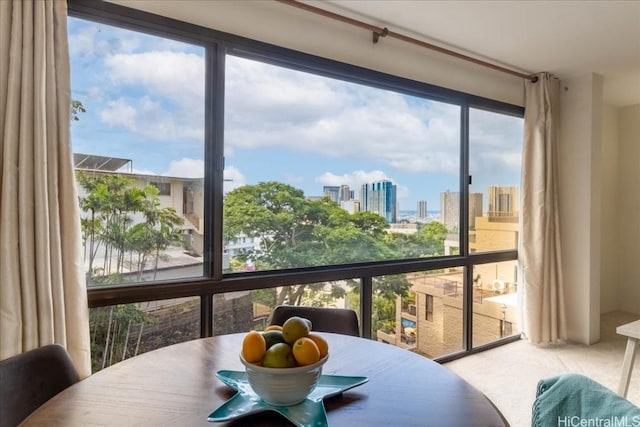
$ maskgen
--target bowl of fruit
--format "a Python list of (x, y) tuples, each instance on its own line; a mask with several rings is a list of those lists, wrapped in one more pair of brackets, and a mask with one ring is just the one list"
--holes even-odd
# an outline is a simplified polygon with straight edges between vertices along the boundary
[(328, 359), (328, 344), (323, 338), (311, 331), (312, 325), (308, 319), (294, 316), (286, 320), (281, 327), (277, 326), (270, 326), (264, 331), (251, 331), (244, 336), (240, 358), (246, 369), (247, 379), (255, 393), (266, 403), (275, 406), (291, 406), (302, 402), (315, 388), (322, 372), (323, 366)]

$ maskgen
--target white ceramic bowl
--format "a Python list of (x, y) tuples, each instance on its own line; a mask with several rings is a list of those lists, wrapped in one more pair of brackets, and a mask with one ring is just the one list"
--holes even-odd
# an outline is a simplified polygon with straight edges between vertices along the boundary
[(325, 364), (329, 356), (327, 355), (315, 364), (290, 368), (269, 368), (260, 366), (247, 362), (240, 353), (240, 360), (245, 365), (248, 380), (255, 393), (265, 402), (271, 405), (278, 406), (291, 406), (302, 402), (316, 386), (322, 372), (323, 365)]

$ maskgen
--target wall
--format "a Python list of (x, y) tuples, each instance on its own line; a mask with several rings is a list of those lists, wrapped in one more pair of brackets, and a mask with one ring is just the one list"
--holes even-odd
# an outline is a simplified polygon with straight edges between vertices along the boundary
[(617, 119), (619, 143), (618, 150), (618, 188), (616, 209), (617, 237), (617, 267), (618, 271), (617, 302), (617, 309), (640, 315), (640, 250), (639, 246), (640, 238), (640, 104), (635, 105), (618, 108), (618, 115)]
[(601, 196), (602, 214), (601, 234), (602, 238), (601, 290), (601, 313), (606, 313), (617, 309), (618, 281), (617, 253), (618, 243), (617, 229), (618, 217), (617, 201), (618, 193), (618, 147), (619, 143), (617, 119), (618, 115), (617, 108), (606, 105), (603, 109), (602, 130), (602, 192)]
[[(518, 105), (523, 105), (524, 90), (522, 79), (499, 72), (397, 40), (389, 38), (383, 39), (377, 44), (372, 44), (372, 33), (362, 29), (326, 18), (273, 1), (239, 1), (219, 0), (215, 1), (173, 0), (154, 1), (146, 0), (110, 0), (111, 2), (211, 28), (311, 54), (375, 70)], [(370, 19), (355, 15), (350, 16), (370, 23)]]
[(598, 342), (600, 335), (600, 326), (601, 200), (602, 82), (602, 77), (594, 73), (563, 81), (560, 99), (559, 190), (560, 225), (562, 246), (561, 250), (568, 337), (571, 341), (587, 344)]

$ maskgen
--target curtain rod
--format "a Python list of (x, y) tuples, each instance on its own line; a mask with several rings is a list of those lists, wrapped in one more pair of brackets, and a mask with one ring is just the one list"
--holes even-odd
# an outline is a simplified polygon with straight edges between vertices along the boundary
[(389, 30), (387, 27), (382, 28), (354, 19), (335, 13), (295, 0), (275, 0), (281, 3), (304, 10), (348, 24), (365, 29), (373, 33), (373, 43), (377, 43), (381, 37), (391, 37), (412, 44), (451, 56), (498, 71), (536, 82), (538, 78), (530, 75), (519, 72), (484, 61), (426, 42)]

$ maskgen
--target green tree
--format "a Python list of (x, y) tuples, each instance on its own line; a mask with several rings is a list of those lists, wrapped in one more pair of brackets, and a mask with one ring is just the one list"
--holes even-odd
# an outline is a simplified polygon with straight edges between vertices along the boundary
[[(182, 240), (182, 226), (184, 221), (173, 208), (160, 206), (159, 191), (155, 186), (149, 185), (139, 187), (135, 185), (135, 180), (116, 174), (93, 174), (77, 172), (77, 180), (85, 195), (79, 198), (80, 209), (88, 215), (81, 221), (84, 243), (89, 259), (89, 268), (87, 279), (89, 283), (96, 282), (96, 272), (101, 271), (100, 275), (123, 274), (126, 263), (126, 255), (130, 253), (130, 258), (136, 258), (135, 264), (131, 259), (128, 264), (129, 270), (137, 271), (137, 280), (141, 280), (148, 258), (154, 256), (154, 279), (158, 266), (158, 261), (163, 251), (172, 245), (179, 245)], [(94, 264), (100, 250), (104, 256), (104, 262), (102, 267), (97, 270)], [(142, 214), (144, 221), (134, 222), (135, 214)], [(111, 265), (115, 259), (116, 266)]]
[(444, 241), (448, 233), (447, 228), (441, 223), (437, 221), (432, 221), (424, 226), (416, 233), (416, 237), (420, 239), (423, 244), (425, 249), (431, 256), (444, 254)]
[[(279, 269), (392, 259), (400, 255), (385, 242), (387, 224), (381, 216), (366, 211), (351, 215), (329, 199), (313, 200), (306, 199), (302, 191), (286, 184), (275, 182), (264, 182), (254, 185), (241, 186), (227, 194), (224, 206), (224, 241), (231, 241), (241, 234), (260, 239), (261, 244), (259, 248), (244, 251), (236, 257), (243, 262), (252, 262), (264, 269)], [(278, 295), (276, 303), (300, 304), (305, 298), (309, 304), (319, 304), (318, 299), (306, 290), (317, 292), (327, 284), (320, 283), (311, 285), (298, 285), (283, 287)], [(334, 282), (331, 293), (337, 298), (344, 293), (344, 288)]]

